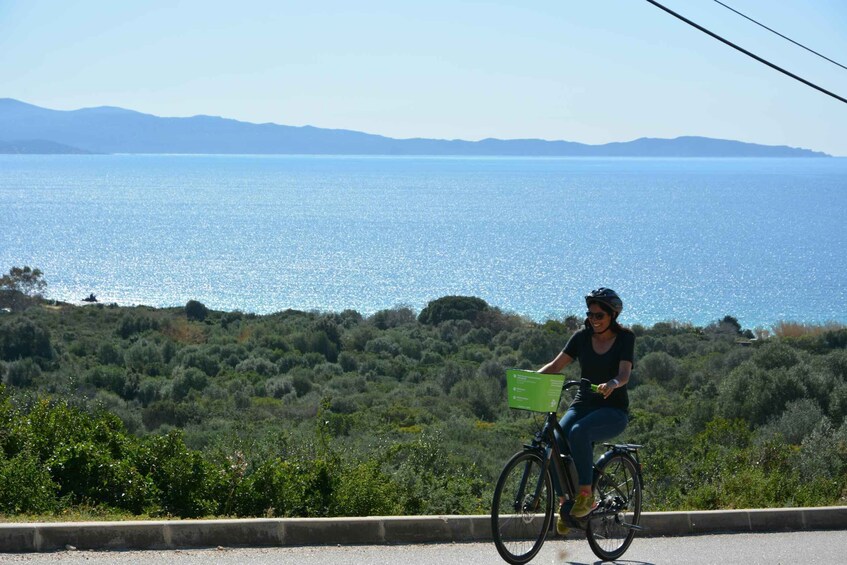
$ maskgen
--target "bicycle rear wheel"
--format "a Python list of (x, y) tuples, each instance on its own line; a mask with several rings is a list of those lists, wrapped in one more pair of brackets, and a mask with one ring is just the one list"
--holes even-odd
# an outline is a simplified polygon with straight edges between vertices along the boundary
[(616, 453), (606, 460), (599, 469), (595, 483), (595, 493), (599, 501), (596, 509), (588, 518), (586, 533), (589, 544), (595, 555), (604, 560), (614, 560), (622, 556), (632, 542), (641, 513), (642, 495), (642, 486), (635, 462), (629, 457), (620, 453)]
[(510, 564), (517, 565), (527, 563), (537, 554), (544, 542), (552, 520), (554, 496), (550, 474), (544, 468), (544, 459), (538, 454), (531, 451), (524, 451), (518, 453), (509, 460), (501, 473), (494, 492), (491, 516), (492, 533), (495, 545), (502, 558)]

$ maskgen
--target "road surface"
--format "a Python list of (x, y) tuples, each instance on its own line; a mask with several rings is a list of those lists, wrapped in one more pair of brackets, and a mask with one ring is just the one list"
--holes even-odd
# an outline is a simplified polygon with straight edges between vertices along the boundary
[[(121, 552), (65, 551), (41, 554), (0, 554), (0, 563), (24, 564), (101, 565), (161, 565), (281, 565), (488, 565), (503, 563), (492, 544), (488, 543), (379, 546), (322, 546), (274, 548), (229, 548), (161, 551), (125, 551)], [(630, 565), (713, 565), (843, 564), (847, 562), (847, 531), (807, 531), (763, 534), (733, 534), (678, 537), (636, 538), (629, 550), (618, 563)], [(599, 563), (584, 539), (573, 538), (566, 540), (550, 539), (531, 563), (535, 565), (585, 565)]]

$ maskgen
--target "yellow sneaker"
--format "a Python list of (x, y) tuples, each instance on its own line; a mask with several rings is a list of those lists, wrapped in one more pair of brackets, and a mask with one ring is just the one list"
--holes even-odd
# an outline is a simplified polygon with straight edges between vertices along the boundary
[(563, 519), (561, 515), (559, 515), (557, 521), (556, 526), (556, 530), (559, 535), (563, 536), (567, 536), (570, 530), (570, 529), (566, 523)]
[(587, 516), (597, 505), (592, 494), (585, 494), (579, 493), (576, 498), (573, 506), (571, 510), (570, 515), (576, 518), (581, 518)]

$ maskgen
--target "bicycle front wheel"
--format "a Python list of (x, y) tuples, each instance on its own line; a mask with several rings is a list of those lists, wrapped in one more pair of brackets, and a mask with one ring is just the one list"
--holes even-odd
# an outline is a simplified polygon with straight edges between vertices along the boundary
[(642, 499), (642, 487), (639, 474), (632, 458), (620, 453), (615, 453), (599, 468), (595, 484), (595, 493), (599, 502), (597, 507), (588, 518), (586, 533), (589, 544), (595, 555), (604, 560), (614, 560), (622, 556), (631, 543), (640, 518)]
[(491, 516), (492, 535), (496, 547), (502, 558), (510, 564), (517, 565), (527, 563), (537, 554), (544, 542), (552, 520), (554, 496), (550, 474), (544, 467), (544, 460), (537, 452), (524, 451), (518, 453), (507, 462), (498, 480), (494, 493)]

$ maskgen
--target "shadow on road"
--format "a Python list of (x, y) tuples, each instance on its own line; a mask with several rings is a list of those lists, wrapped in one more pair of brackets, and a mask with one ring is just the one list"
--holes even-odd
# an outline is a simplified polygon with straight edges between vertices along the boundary
[(584, 563), (581, 561), (564, 561), (568, 565), (603, 565), (607, 563), (614, 563), (617, 565), (657, 565), (650, 561), (634, 561), (630, 559), (619, 559), (616, 561), (595, 561), (592, 563)]

